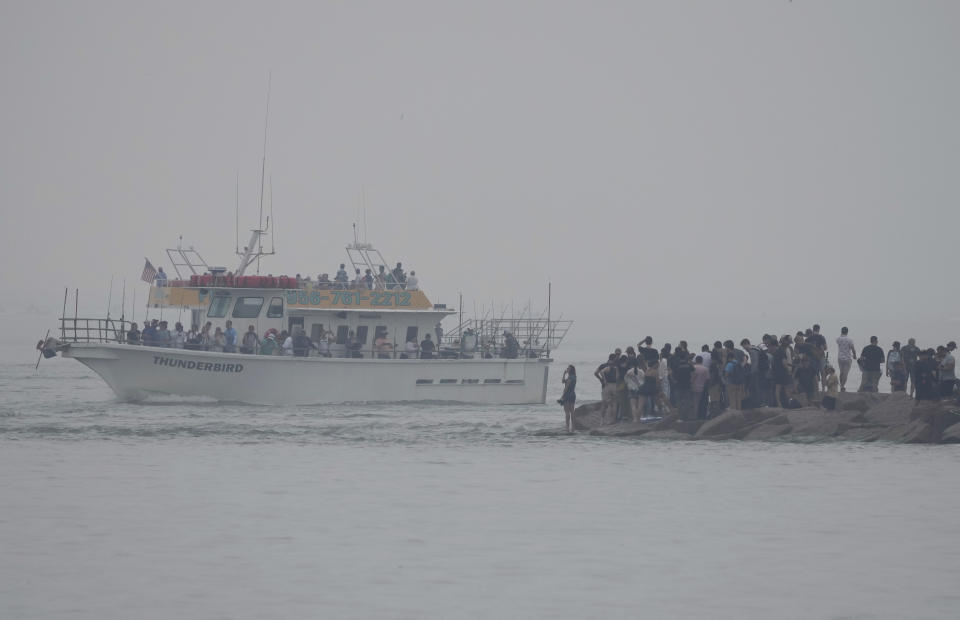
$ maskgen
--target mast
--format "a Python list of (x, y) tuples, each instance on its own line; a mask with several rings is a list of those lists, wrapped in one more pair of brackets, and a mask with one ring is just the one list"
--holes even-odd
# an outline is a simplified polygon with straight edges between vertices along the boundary
[(546, 353), (548, 359), (550, 357), (551, 337), (551, 309), (552, 287), (552, 283), (548, 281), (548, 294), (547, 317), (547, 330)]
[[(268, 75), (268, 84), (265, 119), (264, 140), (262, 162), (260, 202), (258, 231), (263, 231), (263, 213), (265, 174), (265, 165), (267, 145), (270, 95), (272, 83), (272, 71)], [(257, 272), (259, 275), (260, 267), (260, 258), (263, 252), (262, 245), (262, 239), (257, 239), (258, 243), (257, 264)]]

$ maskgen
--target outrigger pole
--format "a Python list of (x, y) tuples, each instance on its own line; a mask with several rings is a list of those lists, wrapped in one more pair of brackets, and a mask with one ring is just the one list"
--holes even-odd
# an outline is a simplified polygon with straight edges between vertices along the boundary
[(38, 359), (35, 367), (35, 371), (37, 371), (41, 360), (43, 356), (43, 345), (45, 345), (47, 340), (49, 337), (50, 330), (48, 329), (40, 347), (37, 347), (41, 350), (38, 355)]
[(124, 278), (122, 292), (120, 328), (121, 334), (119, 342), (123, 342), (125, 339), (125, 332), (124, 328), (125, 318), (125, 295), (126, 281)]
[(113, 279), (113, 275), (111, 275), (109, 290), (108, 297), (108, 304), (106, 316), (108, 323), (110, 318), (110, 310), (112, 302), (112, 293)]

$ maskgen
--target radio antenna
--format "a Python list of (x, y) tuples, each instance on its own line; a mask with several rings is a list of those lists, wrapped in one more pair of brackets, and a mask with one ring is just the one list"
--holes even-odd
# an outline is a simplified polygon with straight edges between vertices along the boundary
[(275, 236), (276, 224), (274, 216), (273, 207), (272, 179), (272, 173), (269, 184), (270, 208), (270, 215), (269, 219), (273, 222), (273, 226), (271, 229), (271, 254), (275, 254)]
[(361, 186), (361, 210), (363, 230), (363, 236), (365, 245), (368, 241), (368, 234), (366, 213), (365, 190), (365, 186)]
[(239, 168), (236, 171), (236, 188), (235, 209), (236, 231), (236, 247), (235, 252), (239, 255)]
[[(260, 207), (259, 214), (259, 231), (263, 231), (263, 211), (264, 195), (265, 173), (265, 164), (267, 145), (269, 110), (269, 106), (272, 83), (272, 70), (268, 75), (268, 83), (265, 118), (264, 141), (262, 162), (261, 181)], [(262, 235), (258, 234), (257, 274), (260, 274), (260, 254), (262, 254)]]

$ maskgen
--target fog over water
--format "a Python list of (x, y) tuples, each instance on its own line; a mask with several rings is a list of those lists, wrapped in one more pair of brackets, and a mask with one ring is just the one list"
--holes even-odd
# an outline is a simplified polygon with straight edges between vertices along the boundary
[(739, 321), (750, 325), (743, 335), (794, 329), (794, 321), (848, 324), (865, 338), (869, 325), (916, 321), (937, 336), (956, 328), (958, 293), (948, 277), (956, 265), (956, 171), (960, 162), (960, 78), (955, 70), (960, 7), (952, 2), (797, 2), (675, 3), (310, 3), (165, 5), (6, 3), (0, 8), (0, 78), (5, 112), (0, 118), (0, 202), (4, 217), (0, 241), (13, 260), (0, 272), (4, 313), (21, 312), (32, 304), (51, 315), (59, 313), (63, 287), (81, 288), (81, 311), (104, 313), (110, 276), (128, 280), (128, 305), (145, 256), (170, 270), (162, 250), (178, 243), (196, 246), (210, 263), (234, 267), (236, 174), (240, 175), (241, 246), (257, 220), (267, 80), (272, 73), (267, 174), (272, 181), (278, 255), (262, 263), (263, 273), (332, 273), (343, 257), (364, 195), (368, 239), (418, 273), (431, 299), (453, 305), (463, 290), (466, 310), (545, 305), (547, 280), (554, 281), (554, 308), (579, 322), (579, 337), (597, 338), (605, 325), (640, 323), (639, 331), (675, 338), (701, 329), (711, 340)]
[[(639, 618), (957, 618), (956, 476), (959, 454), (954, 446), (637, 441), (560, 433), (559, 376), (566, 363), (578, 365), (580, 402), (600, 397), (590, 373), (609, 350), (652, 335), (657, 345), (789, 333), (819, 322), (835, 357), (835, 336), (847, 324), (859, 350), (871, 335), (932, 346), (960, 336), (960, 291), (955, 284), (960, 156), (960, 3), (945, 1), (532, 2), (0, 3), (0, 239), (5, 255), (0, 288), (0, 618)], [(552, 366), (546, 405), (511, 407), (361, 404), (282, 408), (164, 399), (141, 404), (121, 403), (95, 374), (72, 359), (37, 362), (33, 344), (60, 316), (64, 288), (79, 289), (79, 315), (103, 316), (113, 276), (112, 315), (142, 320), (147, 288), (139, 279), (145, 257), (174, 275), (163, 251), (183, 239), (213, 265), (236, 266), (235, 202), (239, 175), (240, 247), (258, 220), (268, 79), (271, 83), (266, 165), (266, 211), (275, 213), (276, 255), (261, 263), (262, 274), (334, 274), (357, 223), (388, 260), (416, 270), (430, 301), (455, 307), (462, 291), (466, 316), (545, 308), (551, 281), (553, 314), (576, 322)]]

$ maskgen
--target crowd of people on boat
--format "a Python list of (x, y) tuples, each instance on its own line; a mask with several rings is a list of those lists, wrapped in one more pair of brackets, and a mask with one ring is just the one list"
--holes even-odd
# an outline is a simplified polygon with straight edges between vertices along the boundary
[[(874, 335), (859, 353), (845, 326), (836, 340), (836, 367), (830, 362), (827, 341), (817, 324), (808, 329), (778, 337), (766, 333), (756, 345), (745, 337), (737, 347), (733, 340), (715, 341), (712, 347), (704, 343), (699, 352), (691, 351), (686, 341), (680, 341), (676, 347), (668, 343), (657, 349), (652, 338), (648, 336), (634, 347), (618, 348), (593, 372), (601, 385), (603, 423), (609, 423), (664, 415), (676, 411), (684, 419), (708, 419), (727, 409), (746, 409), (767, 406), (790, 408), (813, 406), (836, 409), (838, 394), (846, 391), (849, 373), (854, 363), (860, 368), (861, 376), (858, 392), (878, 392), (881, 376), (887, 375), (892, 392), (906, 392), (920, 401), (956, 397), (955, 341), (933, 348), (920, 348), (913, 337), (904, 345), (895, 340), (885, 353)], [(572, 412), (575, 401), (576, 369), (570, 365), (562, 376), (565, 388), (560, 401), (567, 413), (568, 426), (572, 431)]]
[[(202, 328), (194, 324), (188, 332), (179, 321), (170, 331), (168, 321), (154, 319), (141, 330), (135, 322), (126, 333), (127, 344), (190, 350), (263, 355), (282, 355), (300, 357), (334, 357), (333, 344), (337, 342), (334, 332), (325, 330), (322, 324), (315, 326), (314, 338), (309, 337), (303, 327), (294, 327), (292, 331), (269, 328), (261, 339), (253, 324), (242, 335), (234, 328), (231, 320), (226, 321), (225, 328), (213, 327), (209, 320)], [(458, 342), (460, 346), (456, 348), (439, 348), (445, 334), (439, 321), (434, 328), (434, 335), (426, 333), (421, 341), (411, 336), (402, 346), (397, 346), (385, 329), (378, 329), (371, 346), (366, 349), (354, 330), (349, 330), (343, 346), (337, 352), (340, 357), (354, 358), (373, 357), (380, 359), (418, 359), (455, 358), (477, 354), (484, 358), (517, 359), (521, 354), (521, 344), (509, 330), (503, 332), (502, 346), (498, 349), (488, 342), (479, 351), (465, 350), (464, 345), (476, 336), (472, 329), (466, 329)]]
[[(369, 267), (362, 274), (360, 268), (355, 268), (352, 275), (348, 273), (345, 263), (341, 263), (332, 279), (328, 273), (320, 273), (315, 280), (310, 276), (303, 277), (299, 273), (288, 279), (285, 275), (283, 281), (289, 281), (288, 286), (294, 288), (310, 288), (334, 290), (348, 290), (352, 289), (369, 290), (392, 290), (397, 289), (413, 291), (420, 290), (418, 277), (415, 271), (405, 272), (400, 261), (393, 270), (389, 270), (383, 265), (379, 265), (376, 273)], [(229, 286), (234, 280), (234, 273), (228, 272), (220, 275), (204, 274), (212, 277), (212, 286)], [(154, 284), (159, 287), (167, 286), (169, 279), (161, 266), (154, 277)], [(274, 279), (273, 274), (268, 274), (265, 278)]]

